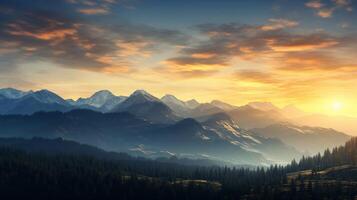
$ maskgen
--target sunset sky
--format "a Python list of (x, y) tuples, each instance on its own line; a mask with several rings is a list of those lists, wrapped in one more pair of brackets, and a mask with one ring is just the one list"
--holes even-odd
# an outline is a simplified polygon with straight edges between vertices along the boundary
[(241, 105), (251, 101), (268, 101), (280, 106), (292, 104), (306, 111), (335, 115), (357, 116), (357, 0), (351, 0), (218, 0), (55, 0), (0, 0), (0, 87), (13, 87), (25, 90), (49, 89), (66, 98), (87, 97), (97, 90), (108, 89), (118, 95), (128, 95), (136, 89), (144, 89), (158, 97), (170, 93), (184, 100), (195, 98), (202, 102), (218, 99), (236, 105)]

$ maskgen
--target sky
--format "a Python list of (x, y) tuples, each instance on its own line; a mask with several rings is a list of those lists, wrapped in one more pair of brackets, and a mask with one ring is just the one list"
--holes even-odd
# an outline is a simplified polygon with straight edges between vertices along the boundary
[(156, 96), (172, 94), (183, 100), (196, 99), (202, 102), (208, 102), (217, 99), (236, 105), (240, 105), (253, 101), (266, 101), (281, 106), (292, 104), (308, 112), (357, 117), (357, 0), (252, 0), (248, 1), (232, 0), (59, 0), (0, 0), (0, 87), (12, 87), (25, 90), (49, 89), (66, 98), (86, 97), (98, 90), (107, 89), (118, 95), (128, 95), (137, 89), (144, 89)]

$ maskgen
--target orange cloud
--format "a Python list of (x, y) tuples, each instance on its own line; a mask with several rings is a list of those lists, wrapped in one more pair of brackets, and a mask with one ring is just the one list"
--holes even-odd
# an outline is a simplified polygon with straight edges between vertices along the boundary
[(319, 1), (309, 1), (311, 2), (307, 2), (305, 5), (310, 8), (318, 9), (323, 7), (325, 5), (323, 4)]
[(31, 37), (42, 40), (56, 40), (54, 39), (63, 40), (65, 37), (75, 35), (77, 31), (75, 29), (71, 28), (58, 29), (54, 30), (47, 31), (34, 33), (35, 32), (31, 32), (24, 30), (22, 30), (22, 28), (15, 24), (10, 24), (8, 25), (11, 29), (7, 31), (10, 34), (16, 36), (24, 36)]
[(209, 76), (216, 73), (227, 66), (216, 64), (202, 64), (198, 63), (194, 64), (190, 62), (187, 62), (183, 61), (183, 62), (176, 60), (167, 60), (163, 62), (162, 61), (162, 66), (155, 69), (156, 71), (165, 73), (171, 76), (178, 78), (197, 78)]
[(199, 58), (204, 59), (211, 58), (217, 55), (213, 54), (214, 53), (195, 53), (191, 55), (193, 57), (191, 58), (196, 58), (201, 59)]
[[(299, 64), (298, 59), (305, 59), (301, 56), (298, 57), (298, 53), (304, 53), (314, 55), (319, 51), (338, 48), (347, 42), (346, 39), (332, 36), (324, 33), (300, 34), (296, 34), (284, 30), (298, 25), (297, 22), (286, 20), (276, 19), (270, 20), (268, 24), (260, 26), (255, 26), (232, 24), (215, 25), (209, 24), (199, 26), (201, 33), (208, 36), (208, 40), (197, 43), (192, 46), (187, 46), (181, 49), (178, 56), (167, 59), (164, 63), (171, 73), (176, 73), (180, 74), (181, 72), (198, 70), (203, 71), (208, 71), (212, 74), (219, 72), (233, 65), (232, 61), (236, 59), (247, 62), (265, 62), (266, 64), (275, 68), (284, 69), (295, 68), (294, 64)], [(305, 69), (314, 68), (314, 65), (319, 65), (315, 68), (326, 69), (330, 67), (324, 67), (315, 59), (307, 55), (305, 60), (299, 63), (303, 66), (299, 69)], [(261, 78), (263, 74), (254, 73), (251, 71), (237, 74), (242, 76), (247, 75), (251, 75), (255, 78)], [(268, 83), (268, 78), (264, 80)]]
[(336, 5), (341, 6), (346, 6), (350, 5), (351, 2), (348, 0), (332, 0), (334, 1)]
[(334, 9), (322, 9), (318, 11), (317, 14), (319, 16), (323, 18), (330, 18), (332, 16)]
[(253, 70), (242, 70), (237, 72), (233, 75), (239, 80), (237, 81), (242, 81), (255, 82), (257, 83), (272, 84), (280, 82), (270, 73)]
[(102, 8), (87, 8), (83, 9), (78, 9), (78, 12), (83, 14), (90, 15), (99, 15), (108, 14), (110, 13), (108, 9)]
[(137, 56), (148, 57), (153, 53), (147, 49), (148, 47), (152, 45), (153, 44), (149, 41), (140, 40), (130, 41), (129, 41), (120, 40), (116, 42), (116, 46), (119, 48), (118, 53), (119, 55), (123, 57), (132, 56), (136, 55)]
[(299, 25), (299, 23), (295, 21), (284, 19), (269, 19), (269, 21), (270, 23), (261, 27), (262, 30), (267, 31), (277, 30), (286, 28), (295, 27)]
[(314, 36), (315, 35), (311, 35), (309, 38), (305, 37), (293, 37), (291, 38), (287, 41), (283, 41), (279, 40), (279, 38), (267, 40), (268, 45), (272, 50), (280, 52), (289, 52), (304, 51), (318, 49), (330, 47), (337, 45), (339, 42), (333, 39), (329, 38), (322, 38), (318, 35)]
[(351, 1), (349, 0), (332, 0), (333, 4), (334, 5), (329, 5), (321, 3), (321, 0), (313, 0), (311, 1), (306, 3), (305, 6), (312, 9), (316, 11), (316, 15), (322, 18), (328, 18), (332, 17), (333, 13), (338, 9), (344, 9), (349, 12), (353, 10), (353, 9), (351, 5)]
[(291, 71), (333, 71), (340, 72), (344, 71), (349, 72), (357, 70), (357, 64), (350, 64), (350, 62), (357, 62), (354, 61), (342, 59), (338, 57), (332, 53), (322, 52), (292, 52), (286, 54), (282, 57), (275, 61), (280, 64), (279, 69)]

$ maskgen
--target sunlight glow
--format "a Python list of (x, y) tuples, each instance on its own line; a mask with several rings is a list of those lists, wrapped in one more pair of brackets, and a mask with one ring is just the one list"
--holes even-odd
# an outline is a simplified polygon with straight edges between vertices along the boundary
[(341, 102), (336, 101), (332, 103), (332, 108), (334, 112), (337, 112), (341, 110), (343, 106)]

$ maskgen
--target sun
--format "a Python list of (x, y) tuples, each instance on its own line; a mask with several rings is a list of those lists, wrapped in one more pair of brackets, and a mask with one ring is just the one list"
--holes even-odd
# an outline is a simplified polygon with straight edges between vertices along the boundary
[(340, 111), (342, 109), (343, 105), (341, 102), (337, 101), (336, 101), (332, 103), (332, 110), (336, 112)]

